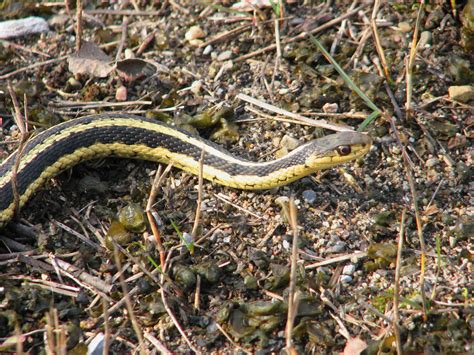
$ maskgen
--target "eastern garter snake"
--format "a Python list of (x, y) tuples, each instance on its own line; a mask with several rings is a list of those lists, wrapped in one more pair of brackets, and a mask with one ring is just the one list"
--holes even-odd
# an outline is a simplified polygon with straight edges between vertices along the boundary
[(127, 114), (111, 114), (87, 116), (62, 123), (40, 133), (25, 144), (20, 155), (16, 151), (0, 165), (0, 228), (9, 222), (14, 215), (16, 206), (13, 189), (17, 189), (18, 207), (22, 208), (31, 196), (46, 180), (83, 161), (111, 156), (149, 160), (165, 163), (172, 162), (174, 166), (198, 175), (201, 154), (204, 149), (203, 177), (216, 183), (241, 189), (267, 189), (287, 184), (313, 172), (356, 159), (367, 153), (372, 142), (369, 136), (355, 132), (342, 132), (311, 141), (301, 146), (282, 158), (272, 161), (259, 163), (245, 160), (234, 156), (214, 143), (192, 135), (180, 129), (155, 121)]

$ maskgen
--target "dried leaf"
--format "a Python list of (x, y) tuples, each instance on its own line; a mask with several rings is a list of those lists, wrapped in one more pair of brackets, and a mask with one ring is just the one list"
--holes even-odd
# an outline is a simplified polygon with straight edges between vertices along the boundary
[(69, 56), (68, 61), (70, 71), (75, 74), (88, 74), (95, 77), (106, 77), (115, 68), (110, 64), (111, 60), (96, 44), (89, 42), (84, 42), (79, 51)]
[(364, 350), (367, 348), (367, 344), (362, 340), (360, 338), (356, 337), (357, 338), (352, 338), (348, 340), (344, 349), (343, 354), (344, 355), (355, 355), (359, 354)]
[(146, 61), (139, 59), (125, 59), (125, 60), (117, 62), (117, 66), (116, 70), (123, 79), (127, 81), (132, 81), (140, 78), (152, 76), (156, 71), (155, 66)]

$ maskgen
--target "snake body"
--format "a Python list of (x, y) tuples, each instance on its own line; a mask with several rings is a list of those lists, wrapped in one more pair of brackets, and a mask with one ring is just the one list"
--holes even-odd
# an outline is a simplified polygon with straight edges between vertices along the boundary
[[(271, 188), (287, 184), (313, 172), (356, 159), (367, 153), (371, 145), (371, 138), (365, 134), (354, 132), (342, 132), (311, 141), (299, 147), (280, 159), (267, 162), (253, 162), (236, 157), (215, 144), (185, 131), (160, 122), (132, 115), (114, 113), (86, 116), (62, 123), (44, 131), (27, 141), (21, 152), (15, 152), (0, 165), (0, 228), (9, 222), (14, 215), (16, 207), (22, 208), (33, 194), (50, 178), (75, 165), (87, 160), (112, 156), (116, 157), (140, 159), (172, 164), (177, 167), (193, 174), (199, 174), (201, 155), (203, 151), (203, 178), (219, 184), (241, 189), (257, 190)], [(14, 196), (18, 197), (17, 204)]]

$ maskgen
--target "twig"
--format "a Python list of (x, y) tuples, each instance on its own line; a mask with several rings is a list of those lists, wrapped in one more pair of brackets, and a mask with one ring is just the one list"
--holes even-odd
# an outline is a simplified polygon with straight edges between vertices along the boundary
[(243, 352), (250, 355), (250, 354), (254, 354), (253, 353), (246, 350), (241, 347), (236, 343), (234, 341), (226, 331), (216, 322), (215, 323), (216, 326), (221, 332), (229, 341), (236, 349), (238, 349)]
[(405, 227), (406, 211), (405, 207), (402, 212), (398, 244), (396, 264), (395, 275), (394, 293), (393, 300), (393, 323), (396, 341), (397, 350), (397, 354), (401, 355), (402, 351), (401, 338), (399, 326), (400, 322), (399, 306), (400, 292), (400, 273), (402, 262), (402, 254), (404, 237)]
[[(90, 285), (106, 294), (110, 293), (113, 288), (113, 285), (107, 283), (103, 280), (97, 277), (93, 276), (73, 265), (53, 256), (52, 255), (48, 261), (53, 265), (52, 258), (62, 272), (69, 277), (70, 277), (77, 282), (76, 278), (81, 281), (85, 282), (79, 284), (84, 287), (90, 288)], [(89, 285), (83, 286), (86, 282)]]
[(196, 238), (201, 215), (202, 198), (203, 192), (203, 170), (204, 160), (205, 150), (203, 149), (202, 148), (201, 155), (199, 162), (199, 167), (198, 188), (198, 198), (195, 217), (194, 224), (191, 235), (192, 235), (192, 240), (195, 240)]
[(72, 109), (76, 108), (85, 109), (97, 108), (112, 107), (117, 107), (133, 105), (150, 105), (154, 103), (151, 101), (136, 100), (138, 101), (115, 102), (94, 102), (96, 101), (88, 102), (71, 102), (63, 101), (65, 102), (50, 103), (51, 106), (60, 108), (63, 107)]
[(100, 9), (96, 9), (94, 10), (86, 10), (85, 13), (88, 14), (92, 15), (96, 14), (101, 15), (99, 14), (108, 15), (132, 16), (158, 16), (161, 14), (160, 11), (147, 11), (125, 10), (114, 10)]
[(305, 266), (305, 269), (310, 270), (308, 269), (313, 269), (319, 267), (348, 260), (357, 259), (363, 258), (367, 256), (367, 252), (354, 252), (356, 253), (345, 255), (343, 255), (332, 258), (319, 262), (315, 263)]
[(22, 280), (26, 281), (31, 284), (59, 294), (67, 296), (77, 298), (79, 293), (80, 288), (66, 285), (56, 282), (40, 279), (35, 279), (31, 277), (25, 276), (6, 276), (5, 279), (16, 280)]
[(398, 144), (400, 148), (405, 165), (406, 176), (410, 188), (417, 229), (420, 246), (420, 285), (420, 291), (422, 299), (423, 312), (423, 316), (426, 322), (427, 318), (426, 297), (424, 284), (426, 257), (426, 248), (423, 234), (423, 230), (421, 218), (419, 210), (417, 194), (414, 181), (410, 167), (410, 160), (405, 148), (401, 142), (399, 134), (393, 119), (388, 113), (384, 113), (385, 119), (390, 123)]
[(246, 24), (220, 34), (199, 45), (199, 48), (203, 48), (211, 44), (213, 44), (229, 38), (233, 36), (237, 35), (247, 30), (252, 28), (252, 24)]
[[(141, 354), (143, 355), (147, 354), (143, 337), (143, 333), (141, 328), (136, 318), (134, 313), (132, 304), (124, 278), (123, 273), (119, 273), (119, 279), (123, 294), (124, 294), (126, 306), (127, 307), (128, 315), (132, 324), (132, 326), (139, 342), (139, 345), (141, 349)], [(118, 249), (114, 246), (114, 257), (116, 266), (118, 270), (121, 270), (121, 264), (120, 257)]]
[(82, 44), (82, 19), (83, 9), (82, 0), (76, 0), (76, 50), (78, 53), (80, 49)]
[(298, 259), (298, 235), (297, 212), (294, 200), (294, 196), (291, 196), (289, 202), (289, 210), (290, 220), (289, 220), (293, 235), (291, 261), (290, 280), (288, 300), (288, 309), (287, 322), (285, 331), (286, 339), (286, 349), (290, 354), (294, 352), (292, 341), (292, 334), (298, 306), (299, 295), (296, 291), (297, 265)]
[(182, 328), (174, 314), (170, 308), (166, 297), (164, 287), (161, 287), (160, 292), (161, 290), (161, 297), (165, 308), (173, 323), (191, 350), (198, 354), (200, 353), (200, 351), (194, 347), (194, 346)]
[(385, 78), (390, 84), (391, 80), (390, 73), (381, 43), (380, 38), (378, 34), (378, 30), (376, 20), (377, 15), (380, 5), (380, 0), (375, 0), (370, 23), (371, 21), (372, 36), (373, 34), (376, 49), (381, 61)]
[(155, 36), (158, 31), (159, 30), (154, 30), (146, 36), (146, 37), (142, 42), (136, 52), (136, 55), (139, 56), (144, 52), (150, 43), (151, 43)]
[[(165, 347), (159, 340), (150, 333), (146, 331), (144, 333), (145, 340), (146, 339), (162, 354), (172, 354), (172, 352)], [(105, 351), (104, 354), (106, 354)]]
[[(353, 10), (330, 21), (329, 21), (322, 25), (314, 29), (309, 32), (303, 32), (298, 35), (294, 37), (289, 38), (282, 41), (282, 44), (286, 44), (290, 43), (307, 38), (308, 34), (313, 34), (313, 35), (333, 26), (334, 25), (341, 22), (345, 19), (350, 17), (357, 13), (357, 12), (363, 8), (363, 5)], [(277, 44), (273, 44), (268, 46), (247, 54), (239, 57), (235, 59), (236, 62), (245, 60), (250, 58), (264, 53), (275, 49)]]
[(1, 38), (0, 43), (3, 44), (6, 48), (11, 47), (30, 53), (41, 55), (41, 56), (50, 58), (51, 56), (47, 53), (34, 49), (28, 48), (22, 45), (3, 39), (2, 40)]
[(109, 317), (108, 304), (106, 299), (102, 298), (102, 304), (104, 320), (104, 337), (103, 354), (109, 354), (109, 350), (111, 342), (111, 338), (109, 321)]
[(95, 243), (85, 236), (66, 225), (58, 221), (54, 220), (53, 219), (53, 223), (65, 231), (75, 236), (85, 243), (92, 247), (93, 248), (98, 251), (100, 250), (105, 252), (105, 248), (104, 248), (100, 245), (96, 243)]
[(221, 194), (213, 194), (215, 197), (236, 208), (260, 220), (264, 219), (264, 217), (260, 216), (259, 215), (248, 210), (230, 201), (227, 197), (226, 195), (225, 197)]
[(242, 100), (272, 112), (287, 116), (310, 125), (328, 129), (336, 131), (348, 131), (352, 130), (352, 127), (332, 124), (324, 120), (316, 120), (310, 119), (298, 114), (294, 113), (288, 111), (254, 98), (245, 94), (239, 93), (236, 97)]
[(70, 55), (65, 55), (58, 58), (56, 58), (48, 60), (42, 62), (38, 62), (19, 69), (13, 71), (6, 74), (0, 76), (0, 80), (4, 80), (11, 77), (16, 75), (17, 74), (39, 67), (51, 64), (60, 62), (68, 58), (69, 56)]
[(200, 308), (200, 301), (201, 283), (201, 278), (199, 274), (197, 274), (196, 277), (196, 287), (194, 299), (194, 307), (198, 312)]
[(275, 36), (275, 44), (277, 56), (276, 60), (280, 60), (278, 59), (281, 58), (282, 55), (281, 46), (280, 30), (279, 26), (280, 22), (279, 19), (274, 18)]
[(128, 22), (128, 18), (126, 15), (122, 20), (122, 29), (121, 36), (115, 59), (115, 63), (117, 63), (119, 60), (125, 44), (127, 36)]
[(165, 260), (166, 258), (165, 251), (162, 245), (161, 240), (160, 232), (152, 213), (153, 206), (159, 186), (161, 186), (161, 182), (172, 168), (172, 163), (169, 163), (165, 170), (161, 175), (161, 165), (157, 170), (147, 204), (146, 210), (147, 218), (150, 224), (153, 234), (155, 238), (157, 247), (160, 255), (160, 265), (163, 271), (165, 271)]

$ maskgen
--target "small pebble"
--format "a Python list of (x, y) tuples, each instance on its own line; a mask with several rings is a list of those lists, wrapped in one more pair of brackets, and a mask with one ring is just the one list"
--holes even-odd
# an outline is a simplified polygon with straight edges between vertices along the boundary
[(188, 41), (191, 41), (197, 39), (205, 37), (205, 34), (203, 30), (198, 26), (193, 26), (189, 28), (185, 35), (185, 39)]
[(124, 86), (120, 86), (116, 91), (116, 100), (119, 101), (126, 101), (127, 99), (127, 88)]
[(419, 46), (422, 48), (430, 47), (432, 43), (432, 33), (429, 31), (423, 31), (420, 35), (420, 39), (418, 45)]
[(322, 108), (324, 113), (337, 113), (339, 109), (339, 107), (337, 103), (325, 103)]
[(450, 86), (448, 90), (449, 94), (449, 97), (453, 100), (461, 102), (466, 103), (471, 100), (474, 100), (474, 86), (470, 85), (464, 85), (460, 86)]
[(213, 49), (212, 45), (207, 45), (203, 51), (203, 55), (209, 55), (211, 53)]
[(223, 52), (222, 52), (217, 56), (217, 60), (220, 61), (225, 61), (231, 59), (232, 55), (232, 51), (228, 50)]
[(356, 267), (356, 266), (352, 264), (347, 264), (349, 265), (345, 265), (342, 272), (345, 275), (350, 275), (354, 274)]
[(202, 86), (202, 82), (199, 80), (195, 80), (191, 85), (190, 90), (193, 94), (198, 95), (201, 90)]
[(333, 246), (330, 247), (325, 251), (329, 254), (340, 253), (344, 251), (346, 247), (346, 243), (341, 241), (339, 242), (338, 242)]
[(281, 140), (280, 142), (280, 146), (283, 148), (285, 148), (289, 151), (291, 151), (295, 149), (301, 145), (302, 143), (301, 141), (295, 138), (288, 135), (284, 135)]
[(399, 28), (401, 32), (407, 33), (411, 31), (411, 25), (407, 22), (401, 22), (398, 24), (398, 28)]
[(308, 203), (311, 204), (312, 204), (316, 201), (317, 195), (315, 191), (311, 190), (305, 190), (302, 195), (304, 200)]
[(135, 54), (134, 54), (133, 50), (132, 50), (128, 48), (126, 50), (125, 48), (124, 55), (125, 59), (131, 59), (135, 58)]
[(350, 284), (352, 282), (353, 278), (351, 276), (347, 275), (341, 275), (340, 280), (342, 284)]

